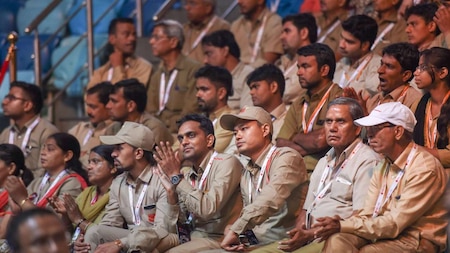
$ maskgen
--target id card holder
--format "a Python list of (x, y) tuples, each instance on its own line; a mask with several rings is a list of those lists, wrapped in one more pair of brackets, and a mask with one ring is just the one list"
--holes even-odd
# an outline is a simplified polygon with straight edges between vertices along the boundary
[(181, 244), (191, 241), (191, 239), (192, 225), (189, 223), (177, 223), (177, 233), (179, 241), (180, 245)]
[(259, 241), (256, 236), (252, 230), (245, 230), (239, 237), (240, 243), (247, 247), (249, 246), (256, 245), (260, 242)]

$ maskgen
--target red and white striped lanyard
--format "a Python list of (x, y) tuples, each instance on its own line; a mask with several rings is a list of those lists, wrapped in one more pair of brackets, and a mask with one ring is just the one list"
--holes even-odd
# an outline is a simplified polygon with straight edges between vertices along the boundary
[(343, 72), (340, 80), (339, 85), (341, 88), (344, 88), (350, 85), (350, 83), (359, 78), (362, 73), (362, 72), (367, 66), (370, 60), (372, 59), (373, 55), (374, 54), (368, 54), (364, 59), (359, 65), (357, 69), (354, 72), (349, 79), (347, 79), (347, 75), (345, 69)]
[[(432, 105), (430, 99), (426, 107), (426, 111), (425, 115), (424, 126), (425, 136), (427, 137), (427, 141), (425, 142), (425, 146), (432, 149), (436, 147), (437, 131), (437, 124), (433, 124), (435, 125), (433, 126)], [(448, 91), (441, 104), (441, 109), (448, 99), (449, 99), (450, 95), (450, 91)]]
[[(256, 193), (257, 195), (261, 191), (261, 187), (262, 183), (265, 173), (269, 173), (269, 171), (273, 157), (274, 151), (276, 150), (276, 146), (272, 146), (266, 156), (263, 162), (262, 166), (260, 170), (258, 179), (256, 187)], [(252, 203), (252, 199), (253, 183), (251, 175), (250, 175), (248, 183), (249, 199), (249, 203)]]
[(64, 170), (60, 172), (53, 182), (45, 193), (46, 194), (41, 195), (42, 191), (44, 187), (47, 183), (50, 178), (50, 174), (47, 172), (44, 176), (39, 186), (36, 198), (33, 199), (33, 203), (35, 204), (39, 202), (40, 199), (48, 194), (52, 189), (59, 181), (64, 176), (67, 174), (66, 170)]
[(143, 184), (141, 192), (136, 203), (136, 205), (134, 205), (134, 201), (133, 199), (134, 195), (133, 193), (133, 189), (132, 185), (128, 184), (129, 200), (130, 206), (133, 217), (133, 221), (134, 225), (140, 225), (141, 221), (140, 214), (140, 210), (148, 185), (146, 182), (145, 184)]
[(393, 183), (386, 194), (387, 183), (390, 166), (386, 169), (384, 174), (383, 177), (383, 184), (376, 202), (372, 217), (374, 218), (378, 216), (381, 210), (381, 209), (387, 202), (391, 196), (393, 192), (397, 187), (407, 168), (417, 151), (417, 146), (418, 145), (414, 144), (410, 153), (408, 156), (404, 167), (402, 171), (401, 169), (398, 174)]
[(324, 105), (330, 94), (331, 90), (335, 84), (333, 82), (329, 88), (311, 115), (309, 120), (310, 121), (306, 122), (306, 115), (307, 109), (309, 105), (306, 101), (304, 101), (303, 106), (302, 123), (302, 127), (305, 134), (311, 131), (312, 131), (314, 123), (320, 111)]
[(207, 166), (204, 171), (198, 185), (198, 189), (202, 191), (206, 182), (206, 179), (208, 175), (210, 172), (214, 159), (218, 154), (215, 150), (208, 162)]

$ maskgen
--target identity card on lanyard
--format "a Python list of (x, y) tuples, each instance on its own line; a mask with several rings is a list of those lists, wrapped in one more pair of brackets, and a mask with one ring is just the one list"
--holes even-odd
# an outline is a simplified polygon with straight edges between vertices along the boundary
[(161, 113), (164, 109), (165, 105), (166, 105), (169, 98), (169, 94), (174, 81), (176, 78), (178, 71), (179, 70), (174, 69), (171, 74), (169, 78), (169, 80), (167, 86), (166, 85), (166, 79), (165, 72), (161, 73), (160, 83), (159, 102), (159, 112), (157, 113)]
[(327, 179), (332, 171), (332, 168), (336, 166), (333, 164), (332, 166), (328, 165), (326, 167), (322, 175), (316, 192), (317, 194), (307, 210), (305, 223), (307, 228), (309, 228), (311, 224), (310, 218), (310, 214), (312, 210), (317, 203), (319, 201), (324, 197), (330, 187), (332, 183), (339, 175), (346, 165), (364, 145), (361, 141), (353, 150), (348, 157), (344, 160), (339, 168), (336, 172), (333, 178), (329, 180), (329, 181), (326, 185), (325, 183), (326, 179)]
[[(37, 117), (30, 125), (27, 129), (21, 145), (20, 147), (26, 157), (28, 154), (27, 149), (27, 145), (29, 141), (31, 134), (31, 133), (35, 127), (36, 127), (40, 120), (40, 117)], [(15, 131), (11, 128), (10, 130), (9, 137), (9, 144), (14, 144), (15, 135)]]
[(320, 111), (324, 105), (330, 94), (331, 90), (335, 84), (333, 83), (329, 88), (317, 106), (314, 110), (308, 122), (306, 122), (306, 114), (309, 104), (305, 101), (303, 104), (302, 123), (302, 127), (305, 134), (311, 132), (313, 128), (314, 123)]
[(374, 218), (378, 216), (381, 210), (381, 209), (387, 202), (391, 196), (393, 192), (397, 187), (407, 168), (417, 151), (417, 144), (414, 144), (410, 153), (407, 158), (404, 168), (401, 170), (399, 172), (393, 183), (386, 194), (387, 183), (389, 170), (390, 170), (390, 167), (387, 168), (383, 176), (383, 184), (376, 202), (372, 217)]
[[(272, 146), (268, 153), (267, 154), (263, 162), (262, 166), (260, 170), (258, 179), (256, 187), (256, 194), (261, 191), (261, 187), (262, 183), (265, 173), (268, 173), (270, 168), (271, 163), (273, 159), (273, 154), (276, 149), (276, 146)], [(251, 176), (249, 178), (248, 185), (249, 199), (249, 203), (252, 203), (252, 198), (253, 184)]]
[(203, 190), (204, 186), (206, 182), (206, 179), (211, 169), (214, 159), (218, 154), (215, 150), (208, 162), (207, 166), (204, 171), (200, 180), (199, 185), (198, 183), (198, 188), (199, 190)]
[(45, 193), (46, 194), (41, 194), (44, 187), (47, 183), (50, 178), (50, 174), (48, 173), (45, 174), (39, 186), (36, 198), (35, 198), (31, 201), (36, 205), (39, 201), (40, 200), (50, 192), (55, 185), (61, 180), (61, 178), (67, 174), (66, 170), (64, 170), (60, 172), (53, 182)]
[(146, 191), (148, 187), (148, 185), (146, 182), (143, 186), (140, 194), (135, 205), (134, 204), (134, 200), (133, 187), (130, 185), (128, 185), (129, 198), (129, 202), (131, 210), (132, 216), (133, 214), (133, 221), (134, 225), (140, 225), (141, 222), (140, 211)]

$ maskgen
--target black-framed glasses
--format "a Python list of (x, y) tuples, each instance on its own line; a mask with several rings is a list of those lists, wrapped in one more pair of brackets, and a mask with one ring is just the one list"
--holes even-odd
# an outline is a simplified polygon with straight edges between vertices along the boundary
[(28, 99), (17, 97), (11, 94), (9, 94), (4, 97), (5, 100), (14, 101), (16, 100), (27, 101)]

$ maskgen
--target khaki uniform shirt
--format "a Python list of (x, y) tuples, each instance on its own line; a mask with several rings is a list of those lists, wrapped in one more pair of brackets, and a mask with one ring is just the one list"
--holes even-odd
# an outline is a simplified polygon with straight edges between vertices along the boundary
[[(347, 218), (351, 216), (353, 212), (363, 209), (365, 200), (373, 171), (373, 169), (381, 159), (381, 156), (376, 153), (368, 146), (362, 143), (361, 139), (357, 138), (353, 143), (349, 145), (339, 157), (336, 157), (335, 149), (331, 148), (324, 157), (320, 159), (310, 178), (309, 189), (303, 209), (308, 210), (311, 206), (311, 215), (315, 218), (338, 215), (342, 218)], [(325, 194), (322, 199), (316, 201), (313, 207), (311, 205), (318, 194), (317, 190), (322, 176), (327, 166), (331, 166), (332, 170), (329, 176), (325, 179), (325, 186), (331, 181), (331, 185)], [(351, 159), (346, 162), (339, 175), (333, 177), (343, 164), (343, 162), (350, 157)], [(354, 150), (359, 145), (357, 152), (351, 155)]]
[[(241, 54), (241, 61), (254, 67), (258, 67), (266, 63), (267, 63), (263, 56), (267, 52), (271, 52), (279, 54), (283, 54), (283, 50), (281, 42), (279, 38), (281, 34), (282, 28), (281, 18), (277, 14), (270, 12), (266, 7), (257, 20), (255, 26), (253, 26), (251, 21), (242, 16), (241, 16), (231, 24), (231, 31), (234, 35), (236, 41), (240, 48)], [(264, 17), (267, 15), (262, 37), (259, 47), (258, 53), (254, 62), (251, 62), (253, 52), (253, 48), (256, 42), (259, 29), (263, 25)]]
[(163, 110), (158, 114), (159, 109), (160, 83), (161, 75), (164, 71), (166, 79), (166, 88), (170, 78), (171, 72), (165, 69), (165, 68), (162, 62), (151, 78), (147, 93), (148, 97), (147, 107), (147, 111), (157, 116), (169, 129), (170, 133), (177, 133), (178, 128), (176, 122), (178, 120), (184, 115), (197, 112), (198, 108), (196, 96), (196, 90), (194, 74), (201, 66), (201, 64), (192, 60), (185, 56), (180, 54), (177, 60), (175, 67), (178, 71), (178, 73), (169, 92), (169, 98)]
[[(137, 56), (128, 57), (125, 61), (126, 65), (124, 66), (119, 66), (113, 68), (112, 67), (109, 61), (98, 69), (94, 71), (93, 75), (90, 79), (87, 88), (88, 89), (101, 82), (105, 81), (109, 81), (114, 84), (118, 82), (126, 79), (135, 78), (139, 80), (143, 84), (147, 87), (147, 85), (151, 75), (153, 66), (152, 64), (143, 58)], [(112, 74), (111, 79), (109, 79), (111, 67), (112, 69)]]
[[(40, 153), (41, 147), (49, 136), (60, 131), (56, 127), (44, 118), (41, 118), (36, 126), (31, 132), (28, 142), (26, 145), (25, 163), (26, 167), (32, 171), (35, 178), (37, 178), (43, 175), (44, 171), (41, 167), (40, 158)], [(13, 144), (21, 148), (27, 130), (32, 124), (36, 119), (39, 116), (37, 115), (26, 123), (22, 129), (20, 129), (15, 125), (10, 126), (3, 130), (0, 136), (0, 143), (9, 143), (9, 138), (12, 131), (14, 134)]]
[[(308, 108), (307, 108), (305, 117), (308, 122), (314, 110), (318, 105), (320, 101), (325, 94), (329, 87), (329, 85), (317, 93), (311, 96), (307, 93), (295, 101), (290, 107), (286, 115), (284, 123), (277, 137), (278, 138), (289, 140), (296, 134), (300, 132), (304, 132), (302, 125), (303, 106), (305, 102), (309, 104)], [(320, 111), (313, 126), (313, 131), (321, 129), (324, 125), (327, 108), (329, 102), (333, 100), (342, 93), (342, 89), (336, 84), (333, 84), (333, 86), (329, 94), (330, 94)], [(312, 171), (316, 165), (318, 160), (323, 156), (326, 151), (318, 153), (304, 156), (303, 158), (306, 165), (306, 169), (309, 171)]]
[(436, 47), (441, 47), (445, 48), (450, 49), (450, 33), (446, 35), (445, 35), (442, 33), (441, 33), (434, 39), (429, 48)]
[[(115, 178), (110, 188), (110, 197), (109, 202), (105, 208), (105, 214), (99, 225), (103, 225), (121, 228), (126, 224), (131, 233), (125, 238), (119, 238), (124, 246), (125, 250), (129, 249), (130, 251), (139, 247), (143, 249), (147, 248), (151, 245), (156, 247), (160, 240), (170, 233), (174, 233), (179, 211), (178, 205), (171, 205), (167, 203), (166, 189), (162, 185), (159, 177), (152, 173), (152, 169), (149, 164), (134, 182), (128, 175), (128, 171)], [(145, 184), (148, 184), (141, 207), (139, 211), (141, 221), (140, 225), (133, 224), (133, 214), (131, 210), (129, 195), (129, 185), (133, 190), (133, 204), (135, 206)], [(151, 208), (152, 205), (157, 207)]]
[(111, 132), (115, 130), (116, 133), (120, 129), (120, 125), (118, 122), (114, 122), (110, 120), (105, 120), (107, 121), (100, 122), (95, 128), (91, 122), (80, 122), (69, 130), (68, 133), (76, 137), (81, 147), (81, 151), (80, 160), (84, 168), (87, 169), (90, 150), (95, 147), (101, 144), (99, 136), (106, 135), (107, 132)]
[[(205, 20), (200, 25), (195, 25), (189, 22), (183, 25), (184, 30), (184, 34), (185, 40), (182, 51), (184, 55), (188, 56), (190, 58), (202, 63), (204, 60), (204, 56), (201, 44), (201, 38), (195, 46), (194, 44), (199, 37), (205, 31), (207, 32), (203, 36), (219, 30), (229, 30), (230, 24), (225, 20), (215, 15), (213, 15)], [(213, 24), (208, 28), (210, 22)]]
[(281, 56), (280, 60), (277, 61), (275, 65), (280, 68), (284, 75), (285, 79), (285, 90), (283, 96), (283, 102), (287, 105), (291, 105), (294, 101), (296, 99), (302, 96), (306, 91), (306, 89), (302, 88), (299, 82), (297, 74), (298, 69), (297, 64), (297, 55), (291, 60), (287, 54)]
[[(295, 213), (303, 204), (307, 189), (307, 173), (301, 155), (293, 149), (286, 147), (277, 148), (273, 154), (270, 166), (266, 171), (259, 192), (255, 190), (259, 175), (262, 166), (266, 156), (273, 145), (270, 143), (254, 163), (249, 162), (242, 174), (241, 185), (241, 190), (244, 206), (240, 216), (230, 228), (234, 232), (239, 234), (247, 230), (252, 229), (261, 244), (269, 243), (286, 238), (286, 232), (294, 226), (295, 222)], [(253, 184), (251, 193), (248, 187), (249, 182)], [(250, 193), (253, 201), (249, 199)]]
[[(347, 87), (351, 87), (355, 89), (357, 93), (362, 90), (363, 90), (365, 94), (372, 96), (378, 93), (379, 77), (378, 72), (377, 72), (380, 65), (381, 56), (380, 56), (371, 52), (362, 57), (351, 66), (350, 65), (350, 60), (346, 57), (341, 58), (336, 65), (336, 68), (333, 81), (341, 86), (341, 88)], [(350, 83), (348, 82), (358, 68), (362, 63), (366, 66), (360, 71), (359, 71)], [(366, 59), (366, 58), (370, 59), (367, 63), (363, 61)], [(343, 83), (340, 83), (342, 79)]]
[[(53, 196), (61, 197), (64, 194), (68, 194), (75, 199), (83, 190), (80, 183), (78, 179), (74, 177), (70, 177), (64, 181), (64, 182), (54, 194)], [(55, 179), (58, 175), (50, 178), (43, 187), (41, 191), (39, 191), (39, 188), (44, 176), (37, 177), (28, 185), (27, 190), (29, 195), (31, 195), (39, 194), (39, 196), (37, 195), (38, 201), (42, 198), (49, 189)], [(47, 207), (51, 207), (51, 205), (47, 203)], [(70, 171), (67, 173), (76, 173)]]
[(148, 112), (144, 112), (141, 116), (138, 122), (139, 123), (144, 125), (148, 127), (154, 133), (155, 141), (158, 146), (160, 141), (166, 142), (167, 141), (173, 144), (173, 139), (172, 135), (167, 127), (165, 126), (163, 122), (149, 113)]
[[(417, 147), (417, 152), (406, 167), (407, 157), (411, 152), (414, 144), (412, 141), (396, 160), (392, 163), (387, 158), (376, 167), (372, 176), (364, 208), (357, 216), (353, 216), (340, 222), (341, 232), (354, 234), (369, 240), (382, 239), (393, 239), (407, 235), (409, 241), (415, 240), (418, 247), (421, 237), (428, 240), (440, 247), (440, 252), (444, 250), (447, 238), (446, 233), (446, 211), (443, 204), (443, 198), (446, 187), (447, 177), (439, 161), (420, 146)], [(387, 169), (387, 177), (386, 194), (400, 171), (404, 170), (404, 175), (390, 197), (380, 210), (378, 217), (371, 218), (380, 192), (386, 180), (384, 175)]]
[(198, 189), (200, 181), (214, 151), (212, 149), (202, 161), (197, 172), (191, 167), (183, 168), (184, 179), (179, 184), (176, 189), (183, 207), (182, 210), (190, 212), (195, 218), (195, 227), (192, 235), (198, 237), (208, 237), (218, 239), (222, 237), (226, 225), (233, 221), (238, 216), (241, 209), (236, 210), (235, 205), (241, 202), (239, 188), (239, 184), (241, 179), (242, 167), (238, 159), (231, 155), (219, 153), (212, 162), (212, 165), (201, 190)]
[(275, 145), (276, 141), (276, 137), (277, 137), (280, 130), (283, 125), (285, 117), (287, 113), (287, 109), (285, 104), (280, 104), (280, 105), (270, 112), (272, 118), (273, 130), (272, 141)]
[(366, 104), (366, 107), (369, 113), (378, 105), (383, 103), (394, 102), (400, 102), (411, 109), (414, 112), (416, 107), (422, 95), (419, 91), (410, 86), (402, 96), (402, 92), (406, 85), (402, 85), (389, 93), (389, 94), (385, 95), (381, 92), (370, 98), (369, 99)]
[(395, 23), (391, 30), (384, 35), (382, 39), (375, 47), (372, 51), (378, 54), (378, 55), (382, 55), (383, 48), (393, 43), (406, 42), (408, 41), (407, 35), (405, 31), (406, 29), (406, 21), (402, 18), (398, 18), (396, 14), (383, 20), (376, 19), (378, 26), (378, 31), (377, 38), (384, 30), (390, 23)]
[[(345, 13), (331, 21), (328, 21), (322, 13), (318, 16), (316, 17), (316, 21), (318, 28), (320, 32), (318, 34), (318, 40), (319, 40), (324, 36), (326, 37), (325, 38), (322, 43), (328, 45), (335, 53), (338, 52), (339, 43), (342, 30), (342, 22), (348, 18), (349, 17), (349, 13), (347, 12), (343, 12)], [(338, 19), (341, 23), (338, 25), (327, 34), (328, 31), (333, 25)]]
[(249, 65), (239, 62), (237, 66), (232, 70), (231, 74), (233, 78), (233, 96), (228, 97), (228, 104), (230, 108), (237, 110), (246, 106), (253, 106), (253, 104), (250, 93), (250, 90), (246, 82), (247, 76), (255, 69)]
[(220, 118), (223, 114), (229, 113), (233, 113), (236, 111), (229, 107), (225, 106), (214, 112), (209, 115), (209, 118), (213, 124), (214, 127), (215, 145), (214, 147), (216, 151), (222, 153), (230, 143), (230, 142), (233, 137), (233, 132), (222, 128), (219, 122)]

